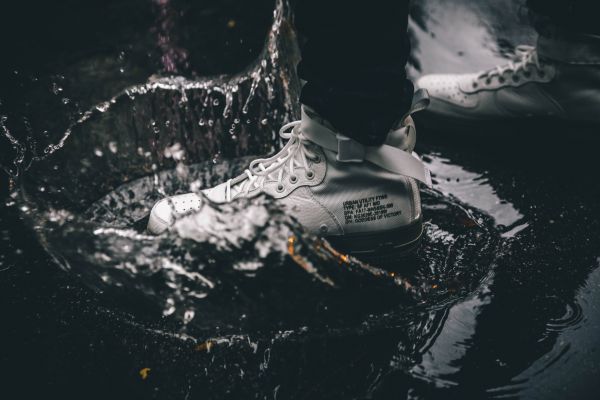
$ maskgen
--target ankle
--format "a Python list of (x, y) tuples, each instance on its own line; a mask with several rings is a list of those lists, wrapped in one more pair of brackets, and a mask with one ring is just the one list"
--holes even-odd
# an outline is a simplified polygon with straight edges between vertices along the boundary
[(578, 35), (549, 36), (539, 35), (537, 43), (537, 47), (538, 55), (543, 59), (548, 61), (574, 65), (600, 65), (600, 37), (588, 34), (576, 34)]

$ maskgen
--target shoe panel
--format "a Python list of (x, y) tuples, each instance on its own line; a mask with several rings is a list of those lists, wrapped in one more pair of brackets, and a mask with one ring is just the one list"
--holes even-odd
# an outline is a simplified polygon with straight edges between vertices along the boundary
[(408, 178), (403, 176), (386, 171), (367, 162), (359, 163), (341, 163), (336, 160), (334, 153), (325, 151), (328, 166), (326, 176), (322, 184), (310, 188), (316, 200), (330, 212), (340, 224), (344, 234), (376, 231), (395, 228), (409, 224), (417, 218), (420, 214), (415, 201), (415, 193)]
[(519, 87), (505, 87), (494, 92), (494, 103), (487, 103), (489, 109), (485, 110), (484, 115), (492, 116), (497, 108), (497, 115), (501, 116), (524, 117), (549, 116), (564, 116), (564, 111), (556, 101), (544, 91), (546, 87), (552, 84), (548, 83), (537, 83), (533, 82)]
[(600, 86), (600, 66), (596, 65), (583, 65), (561, 64), (557, 67), (557, 77), (551, 84), (544, 86), (544, 91), (561, 106), (565, 113), (565, 119), (576, 121), (600, 123)]
[(287, 213), (294, 217), (301, 225), (311, 233), (317, 235), (340, 235), (343, 233), (341, 225), (336, 216), (317, 200), (309, 188), (305, 186), (296, 189), (289, 195), (278, 200), (285, 208)]

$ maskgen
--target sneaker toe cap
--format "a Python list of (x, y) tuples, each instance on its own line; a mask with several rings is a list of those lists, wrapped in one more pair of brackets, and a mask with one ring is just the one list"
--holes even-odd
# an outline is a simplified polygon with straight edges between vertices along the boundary
[(430, 109), (434, 110), (441, 107), (451, 105), (468, 108), (473, 107), (477, 105), (476, 95), (470, 93), (466, 93), (462, 88), (472, 80), (472, 75), (432, 74), (434, 75), (426, 75), (420, 78), (416, 83), (417, 87), (422, 89), (426, 89), (431, 99), (431, 104)]
[(150, 213), (147, 228), (148, 231), (154, 234), (158, 234), (162, 233), (170, 227), (174, 220), (173, 215), (173, 210), (166, 198), (161, 200), (155, 204)]
[(165, 231), (174, 223), (176, 215), (183, 215), (194, 211), (200, 209), (202, 202), (201, 197), (194, 193), (189, 193), (166, 198), (161, 200), (155, 204), (150, 213), (147, 229), (150, 233), (159, 234)]

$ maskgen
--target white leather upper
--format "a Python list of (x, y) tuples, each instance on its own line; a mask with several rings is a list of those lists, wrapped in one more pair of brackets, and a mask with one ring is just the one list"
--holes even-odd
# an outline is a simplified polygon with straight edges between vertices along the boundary
[(556, 65), (548, 60), (540, 61), (533, 48), (522, 46), (519, 53), (522, 58), (518, 58), (507, 66), (502, 66), (485, 72), (465, 74), (436, 74), (422, 76), (416, 83), (417, 87), (428, 90), (431, 100), (428, 113), (453, 118), (477, 120), (554, 115), (563, 117), (564, 111), (559, 102), (550, 91), (558, 73)]
[[(278, 200), (306, 229), (315, 234), (328, 236), (393, 229), (410, 224), (420, 216), (420, 198), (413, 175), (424, 182), (429, 183), (429, 173), (418, 157), (410, 152), (414, 146), (416, 132), (412, 119), (407, 116), (403, 125), (394, 131), (382, 147), (361, 149), (362, 144), (355, 143), (360, 152), (364, 152), (364, 160), (357, 162), (340, 162), (337, 150), (339, 135), (320, 125), (319, 140), (328, 143), (325, 148), (300, 136), (297, 146), (305, 146), (313, 157), (305, 164), (300, 162), (294, 163), (293, 173), (286, 167), (286, 163), (294, 161), (288, 157), (280, 166), (273, 164), (273, 173), (267, 174), (259, 186), (246, 186), (244, 176), (202, 191), (210, 201), (221, 203), (227, 201), (227, 186), (231, 187), (235, 197), (250, 197), (264, 193)], [(201, 209), (203, 199), (200, 195), (191, 193), (160, 200), (152, 210), (148, 226), (151, 232), (160, 233), (172, 225), (177, 217)], [(314, 121), (303, 112), (303, 126), (314, 125)], [(276, 156), (265, 160), (279, 160)], [(249, 190), (235, 190), (239, 186)]]

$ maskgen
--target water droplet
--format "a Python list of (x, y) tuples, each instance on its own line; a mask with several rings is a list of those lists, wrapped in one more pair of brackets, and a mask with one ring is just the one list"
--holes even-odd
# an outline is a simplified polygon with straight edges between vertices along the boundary
[(103, 155), (103, 153), (99, 148), (95, 148), (94, 150), (94, 154), (98, 157), (102, 157)]
[(110, 102), (106, 101), (108, 102), (105, 102), (101, 103), (96, 106), (96, 109), (101, 112), (104, 112), (108, 110), (110, 106)]
[(176, 143), (171, 146), (166, 148), (165, 147), (164, 154), (166, 158), (172, 158), (177, 161), (184, 159), (185, 151), (180, 143)]
[(118, 150), (117, 143), (114, 141), (110, 141), (108, 145), (109, 150), (114, 154), (116, 154)]
[(63, 90), (56, 82), (52, 83), (52, 87), (51, 89), (54, 94), (57, 95)]
[(176, 311), (175, 302), (172, 298), (168, 298), (166, 302), (166, 306), (164, 310), (163, 311), (163, 315), (166, 316), (173, 314)]
[(194, 310), (186, 310), (184, 314), (184, 324), (186, 324), (188, 323), (194, 318), (195, 314)]

